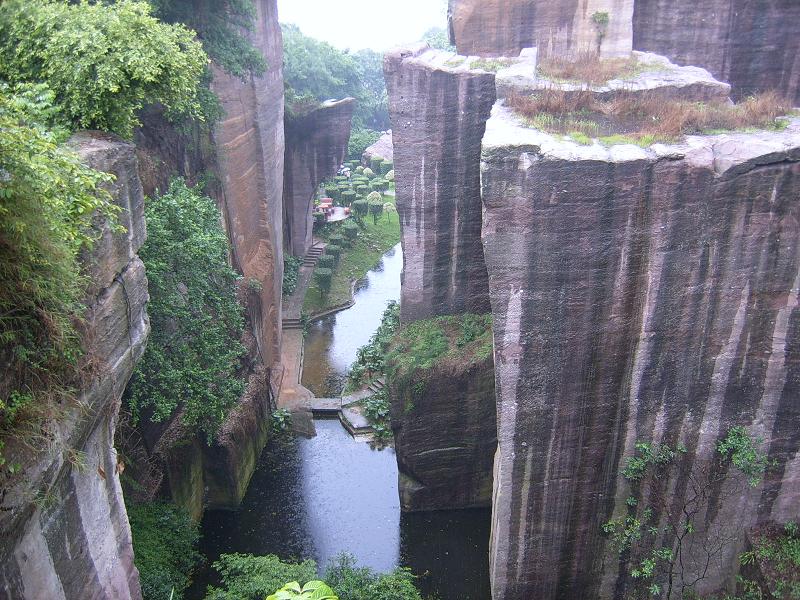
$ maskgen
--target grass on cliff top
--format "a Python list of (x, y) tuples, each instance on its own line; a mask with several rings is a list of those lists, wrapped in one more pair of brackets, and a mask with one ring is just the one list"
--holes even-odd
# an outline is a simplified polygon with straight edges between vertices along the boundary
[(630, 79), (642, 73), (650, 71), (663, 70), (663, 66), (657, 63), (641, 61), (636, 57), (602, 59), (595, 53), (580, 53), (575, 59), (560, 57), (550, 57), (540, 60), (537, 66), (537, 75), (555, 82), (570, 83), (584, 83), (592, 85), (600, 85), (614, 79)]
[(723, 103), (677, 101), (666, 101), (654, 94), (621, 92), (609, 98), (602, 98), (588, 91), (570, 92), (548, 89), (529, 96), (517, 95), (509, 97), (508, 104), (529, 126), (551, 133), (567, 135), (579, 143), (591, 144), (595, 138), (607, 145), (630, 143), (647, 146), (657, 142), (674, 143), (684, 135), (716, 133), (737, 130), (781, 130), (789, 123), (785, 120), (778, 120), (781, 116), (793, 114), (791, 104), (773, 91), (750, 97), (735, 105)]
[(491, 356), (493, 351), (492, 322), (491, 315), (466, 314), (455, 316), (443, 316), (414, 322), (401, 328), (397, 333), (388, 351), (386, 359), (387, 375), (395, 381), (423, 378), (422, 371), (451, 362), (462, 368), (471, 364), (485, 360)]
[[(330, 290), (326, 295), (322, 294), (315, 278), (311, 279), (304, 301), (303, 311), (310, 315), (326, 311), (342, 305), (352, 300), (352, 283), (365, 277), (368, 271), (376, 266), (383, 255), (400, 241), (400, 228), (398, 212), (384, 212), (375, 225), (371, 216), (367, 216), (364, 220), (365, 227), (360, 233), (352, 247), (346, 248), (333, 275)], [(338, 231), (339, 227), (334, 227), (318, 237), (325, 240)], [(384, 195), (384, 202), (395, 205), (395, 195)]]

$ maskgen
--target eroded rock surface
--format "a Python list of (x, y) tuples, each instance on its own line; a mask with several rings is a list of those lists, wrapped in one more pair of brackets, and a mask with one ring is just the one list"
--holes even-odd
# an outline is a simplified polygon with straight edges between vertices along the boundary
[(626, 57), (632, 49), (632, 17), (635, 0), (563, 0), (556, 2), (549, 0), (449, 0), (450, 35), (460, 54), (492, 57), (503, 56), (516, 57), (523, 48), (538, 47), (541, 56), (559, 56), (576, 55), (587, 52), (597, 52), (604, 57)]
[(339, 101), (328, 101), (308, 113), (286, 118), (286, 130), (285, 174), (283, 195), (284, 213), (284, 239), (286, 250), (295, 256), (303, 257), (312, 244), (312, 218), (314, 195), (320, 183), (336, 174), (346, 157), (355, 100), (349, 98)]
[(214, 67), (213, 91), (219, 96), (225, 116), (214, 131), (223, 197), (221, 212), (231, 240), (234, 266), (248, 280), (256, 280), (261, 286), (260, 305), (255, 307), (251, 316), (257, 343), (265, 365), (270, 368), (280, 360), (281, 304), (283, 261), (283, 185), (284, 155), (282, 49), (282, 37), (278, 20), (276, 0), (260, 0), (256, 2), (256, 20), (252, 31), (248, 34), (252, 42), (265, 58), (267, 69), (263, 75), (243, 81)]
[(142, 187), (138, 177), (134, 147), (106, 134), (80, 133), (70, 141), (88, 166), (114, 174), (117, 180), (109, 186), (115, 203), (122, 209), (119, 219), (127, 232), (114, 234), (104, 223), (96, 224), (104, 233), (92, 252), (83, 257), (91, 278), (84, 329), (85, 349), (98, 365), (79, 392), (80, 409), (72, 405), (50, 423), (42, 437), (31, 446), (15, 446), (13, 442), (5, 449), (9, 461), (22, 467), (16, 479), (3, 481), (0, 499), (0, 597), (36, 600), (43, 598), (53, 599), (94, 598), (99, 599), (140, 598), (138, 573), (134, 566), (130, 532), (119, 479), (118, 458), (113, 443), (121, 396), (141, 354), (150, 329), (145, 307), (148, 297), (144, 268), (136, 253), (145, 239)]
[(753, 2), (746, 0), (636, 0), (633, 22), (634, 44), (635, 49), (650, 51), (668, 56), (680, 64), (703, 66), (717, 77), (732, 84), (736, 96), (742, 97), (754, 92), (774, 89), (800, 105), (800, 3), (793, 0), (778, 0), (770, 2)]
[[(800, 258), (800, 120), (780, 132), (691, 137), (674, 146), (583, 146), (522, 126), (503, 106), (496, 106), (483, 142), (483, 236), (493, 312), (498, 404), (498, 452), (496, 458), (491, 557), (492, 597), (499, 599), (612, 598), (626, 587), (617, 556), (608, 549), (600, 526), (614, 514), (624, 514), (629, 489), (617, 473), (638, 440), (686, 444), (693, 466), (711, 462), (716, 444), (732, 426), (741, 425), (765, 440), (768, 454), (778, 465), (757, 488), (737, 487), (737, 475), (730, 473), (702, 521), (707, 530), (726, 527), (734, 540), (716, 558), (718, 567), (699, 586), (699, 593), (715, 590), (733, 577), (745, 529), (760, 522), (797, 519), (800, 484), (798, 382)], [(668, 482), (678, 499), (687, 491), (678, 480)]]
[(463, 57), (422, 46), (388, 52), (384, 63), (393, 133), (397, 207), (401, 222), (404, 263), (401, 308), (403, 322), (447, 314), (488, 312), (488, 291), (485, 266), (480, 241), (481, 219), (480, 188), (480, 146), (491, 107), (495, 100), (494, 73), (465, 67)]

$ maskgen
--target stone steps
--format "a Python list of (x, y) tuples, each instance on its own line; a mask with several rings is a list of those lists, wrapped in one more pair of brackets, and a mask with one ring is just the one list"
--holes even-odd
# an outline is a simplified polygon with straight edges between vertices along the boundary
[(318, 246), (312, 246), (304, 256), (302, 266), (309, 267), (315, 267), (319, 258), (324, 252), (324, 247)]
[(381, 377), (374, 380), (369, 384), (368, 389), (374, 393), (380, 392), (382, 390), (386, 387), (385, 377)]
[(282, 326), (283, 330), (302, 329), (302, 324), (300, 319), (288, 318), (284, 318), (282, 321)]

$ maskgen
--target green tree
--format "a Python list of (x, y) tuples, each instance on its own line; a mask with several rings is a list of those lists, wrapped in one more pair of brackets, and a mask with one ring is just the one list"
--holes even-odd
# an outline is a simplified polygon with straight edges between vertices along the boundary
[(434, 27), (425, 32), (422, 37), (422, 40), (428, 43), (433, 48), (455, 52), (456, 48), (450, 42), (449, 35), (445, 29), (438, 27)]
[(154, 18), (148, 3), (132, 0), (122, 0), (112, 5), (84, 2), (72, 5), (52, 0), (7, 0), (0, 4), (0, 77), (12, 83), (43, 82), (51, 88), (63, 113), (75, 127), (113, 131), (129, 139), (138, 123), (137, 113), (145, 104), (160, 103), (173, 115), (184, 115), (203, 118), (198, 93), (208, 59), (199, 42), (194, 39), (194, 33), (182, 25), (167, 25)]
[(223, 588), (210, 587), (205, 600), (262, 600), (289, 581), (296, 581), (303, 584), (316, 578), (316, 562), (309, 560), (298, 563), (283, 562), (275, 555), (257, 556), (242, 554), (224, 554), (212, 565), (220, 574)]
[(179, 406), (183, 407), (183, 423), (206, 434), (210, 442), (231, 407), (236, 404), (244, 389), (244, 381), (237, 375), (244, 349), (239, 341), (243, 328), (243, 311), (236, 299), (237, 274), (228, 266), (228, 239), (219, 222), (219, 215), (214, 202), (178, 179), (173, 181), (167, 194), (149, 200), (146, 205), (148, 240), (139, 252), (147, 270), (151, 300), (148, 308), (151, 320), (152, 332), (147, 349), (133, 376), (129, 389), (129, 403), (134, 419), (139, 418), (146, 407), (152, 409), (151, 419), (157, 422), (169, 418)]
[(130, 523), (135, 560), (135, 564), (139, 571), (142, 592), (144, 600), (163, 600), (171, 597), (176, 600), (182, 597), (182, 592), (189, 586), (191, 570), (203, 559), (196, 548), (199, 540), (199, 524), (194, 522), (187, 512), (171, 504), (162, 502), (153, 502), (131, 505), (127, 510)]

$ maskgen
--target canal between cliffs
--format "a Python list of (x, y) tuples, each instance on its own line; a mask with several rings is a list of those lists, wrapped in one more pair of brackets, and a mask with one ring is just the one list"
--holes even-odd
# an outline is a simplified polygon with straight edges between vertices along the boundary
[[(367, 443), (354, 440), (337, 420), (315, 420), (317, 435), (311, 439), (274, 437), (263, 451), (241, 507), (235, 511), (206, 511), (202, 524), (201, 550), (209, 565), (223, 553), (275, 554), (284, 559), (314, 558), (322, 571), (330, 560), (344, 551), (354, 556), (358, 564), (383, 572), (402, 566), (410, 568), (419, 578), (418, 585), (424, 597), (431, 593), (442, 600), (486, 600), (490, 597), (488, 575), (489, 510), (467, 510), (401, 514), (398, 495), (398, 470), (393, 449), (375, 450)], [(382, 314), (390, 300), (399, 300), (402, 251), (398, 243), (357, 286), (352, 308), (313, 322), (305, 342), (303, 384), (319, 397), (338, 396), (359, 347), (364, 346), (380, 324)], [(207, 567), (199, 576), (187, 597), (200, 599), (207, 584), (216, 582)]]

